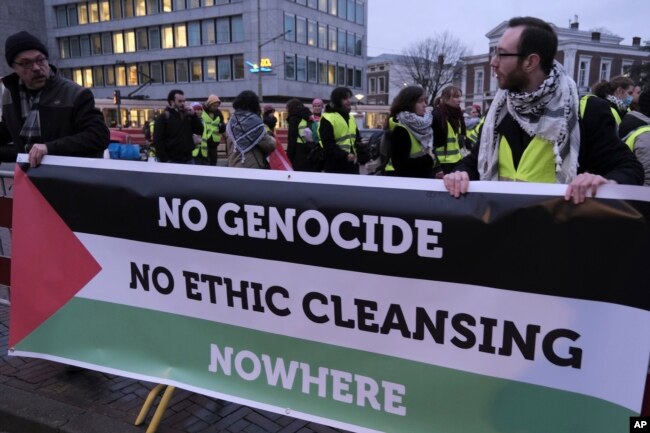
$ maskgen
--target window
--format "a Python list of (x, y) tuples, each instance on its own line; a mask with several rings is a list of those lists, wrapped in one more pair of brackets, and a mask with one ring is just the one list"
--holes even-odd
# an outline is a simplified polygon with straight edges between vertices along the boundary
[(634, 63), (634, 61), (632, 60), (623, 60), (622, 63), (622, 67), (621, 74), (624, 75), (629, 73), (630, 71), (630, 69)]
[(104, 73), (106, 87), (107, 86), (115, 86), (115, 72), (113, 66), (106, 66), (104, 70), (105, 74)]
[(214, 0), (204, 0), (203, 3), (204, 6), (207, 7), (214, 6)]
[(79, 38), (77, 37), (71, 37), (70, 40), (70, 57), (80, 57), (80, 51)]
[(240, 14), (239, 16), (235, 16), (231, 17), (231, 24), (232, 42), (239, 42), (244, 41), (245, 34), (243, 22), (243, 18)]
[(297, 17), (296, 20), (296, 42), (303, 44), (307, 44), (307, 25), (306, 18), (301, 17)]
[(193, 82), (198, 82), (202, 81), (202, 63), (201, 59), (191, 59), (190, 62), (190, 80)]
[(74, 69), (73, 72), (73, 81), (75, 81), (78, 85), (83, 86), (83, 79), (82, 70), (80, 69)]
[(65, 6), (60, 6), (56, 8), (57, 26), (58, 27), (66, 27), (67, 25), (67, 11)]
[(149, 64), (147, 63), (140, 63), (139, 65), (138, 63), (139, 78), (139, 82), (142, 84), (148, 81), (150, 77), (150, 73)]
[(188, 61), (186, 60), (177, 60), (176, 63), (176, 81), (179, 82), (185, 83), (189, 81), (188, 72)]
[(97, 2), (92, 0), (89, 4), (89, 22), (94, 23), (96, 23), (100, 21), (99, 12), (99, 7)]
[(129, 86), (137, 86), (138, 84), (138, 77), (137, 66), (133, 64), (128, 66), (127, 71), (127, 82)]
[(354, 69), (349, 67), (347, 68), (346, 69), (346, 85), (349, 87), (354, 87)]
[(344, 65), (338, 65), (337, 70), (337, 82), (339, 86), (345, 86), (346, 74), (346, 69)]
[(89, 88), (93, 87), (93, 77), (92, 68), (84, 68), (83, 72), (83, 76), (84, 86)]
[(136, 30), (136, 36), (137, 50), (148, 50), (147, 29), (144, 28), (140, 28)]
[(378, 77), (378, 93), (386, 93), (385, 84), (385, 77)]
[(324, 24), (320, 24), (319, 22), (318, 27), (318, 47), (322, 49), (326, 49), (328, 48), (327, 37), (327, 26)]
[(124, 32), (124, 34), (125, 52), (135, 52), (136, 50), (135, 31), (133, 30), (128, 30)]
[(362, 56), (362, 49), (363, 45), (362, 43), (362, 39), (361, 35), (356, 35), (355, 33), (355, 50), (354, 54), (357, 56)]
[[(336, 13), (339, 17), (344, 19), (346, 18), (347, 6), (347, 0), (337, 0), (337, 9)], [(333, 0), (329, 0), (333, 3), (335, 1)]]
[(216, 75), (216, 60), (213, 58), (208, 58), (203, 60), (204, 68), (204, 80), (207, 81), (216, 81), (217, 76)]
[(355, 37), (354, 33), (349, 32), (347, 35), (347, 54), (350, 55), (354, 55), (355, 51)]
[(217, 18), (216, 22), (217, 32), (217, 43), (230, 43), (230, 21), (228, 17), (223, 18)]
[(135, 0), (136, 4), (135, 5), (135, 12), (136, 16), (144, 16), (147, 14), (146, 5), (146, 0)]
[(296, 80), (299, 81), (303, 81), (303, 82), (307, 81), (307, 66), (306, 57), (304, 56), (297, 56), (296, 69)]
[(357, 88), (363, 88), (362, 79), (362, 70), (360, 69), (355, 68), (355, 81), (354, 86)]
[(307, 77), (308, 81), (313, 83), (317, 82), (318, 79), (317, 62), (315, 59), (309, 59), (307, 65)]
[(357, 24), (363, 25), (365, 20), (364, 19), (364, 3), (358, 0), (356, 2), (356, 9), (355, 20)]
[(110, 33), (102, 33), (101, 37), (102, 39), (102, 52), (105, 54), (109, 54), (113, 53), (112, 44), (112, 37)]
[(295, 56), (290, 54), (285, 54), (285, 79), (288, 79), (295, 80), (296, 76), (295, 61)]
[(338, 36), (337, 45), (337, 51), (340, 53), (345, 53), (346, 51), (346, 34), (345, 30), (340, 29), (339, 28), (337, 38)]
[(218, 56), (218, 80), (223, 81), (232, 80), (231, 64), (231, 60), (229, 56)]
[(162, 27), (162, 48), (166, 49), (175, 47), (174, 46), (174, 41), (173, 28), (171, 25), (167, 25)]
[(175, 24), (174, 28), (175, 38), (175, 46), (178, 47), (186, 47), (187, 45), (187, 32), (186, 25), (183, 23), (179, 24)]
[(124, 41), (123, 34), (120, 32), (114, 32), (113, 35), (113, 49), (114, 53), (123, 53), (124, 51)]
[(317, 40), (318, 36), (317, 31), (317, 24), (315, 21), (309, 20), (307, 22), (307, 44), (311, 46), (316, 46), (317, 44)]
[(308, 0), (294, 0), (297, 4), (301, 5), (306, 6), (307, 3), (305, 2)]
[(109, 21), (111, 17), (110, 12), (110, 5), (109, 0), (101, 0), (100, 3), (100, 21), (104, 22), (105, 21)]
[(317, 9), (318, 7), (318, 0), (308, 0), (308, 7), (313, 9)]
[(185, 0), (174, 0), (174, 8), (172, 8), (176, 11), (180, 10), (184, 10), (186, 9), (186, 5)]
[(584, 57), (580, 57), (578, 72), (578, 84), (577, 82), (578, 87), (589, 87), (589, 77), (590, 61), (590, 57)]
[(98, 34), (91, 35), (92, 55), (101, 55), (102, 53), (102, 49), (101, 36), (102, 35)]
[(148, 40), (149, 45), (149, 49), (160, 49), (161, 47), (160, 29), (157, 27), (149, 27), (148, 30), (149, 37)]
[(190, 9), (199, 8), (201, 7), (200, 0), (189, 0), (188, 3), (188, 8)]
[(150, 14), (156, 14), (160, 12), (158, 0), (147, 0), (147, 13)]
[(115, 77), (116, 85), (119, 86), (125, 86), (126, 84), (126, 67), (123, 65), (117, 65), (115, 69)]
[(215, 25), (214, 20), (202, 20), (202, 42), (204, 45), (209, 44), (215, 44), (216, 40)]
[(104, 72), (102, 67), (100, 66), (97, 66), (93, 67), (93, 72), (94, 78), (93, 76), (95, 87), (99, 87), (104, 86)]
[(187, 38), (189, 46), (196, 46), (201, 45), (201, 32), (200, 23), (197, 21), (188, 23), (187, 28)]
[(328, 64), (328, 84), (331, 85), (335, 85), (337, 84), (336, 79), (336, 65), (334, 64)]
[(69, 38), (61, 38), (59, 41), (59, 49), (60, 57), (63, 59), (69, 58), (70, 56)]
[(332, 51), (336, 51), (337, 49), (337, 29), (334, 27), (329, 27), (328, 31), (329, 45), (329, 50)]
[(483, 68), (476, 68), (474, 71), (474, 95), (481, 95), (483, 92), (484, 84), (484, 72)]
[(162, 8), (163, 12), (171, 12), (172, 10), (172, 0), (162, 0)]
[(377, 93), (376, 88), (376, 79), (375, 77), (371, 77), (368, 79), (369, 85), (369, 94), (375, 94)]
[(611, 69), (612, 59), (602, 59), (601, 61), (600, 80), (605, 80), (609, 81), (611, 72)]
[(122, 18), (122, 13), (121, 0), (111, 0), (111, 18), (114, 19), (118, 19)]
[(355, 20), (355, 15), (356, 9), (355, 4), (355, 0), (347, 0), (347, 20), (354, 22)]
[(131, 17), (135, 16), (135, 14), (133, 0), (123, 0), (123, 6), (122, 4), (123, 10), (123, 17)]
[(163, 82), (162, 71), (162, 67), (160, 62), (152, 62), (150, 65), (150, 76), (153, 82), (157, 83), (161, 83)]
[(234, 55), (233, 58), (233, 78), (236, 80), (245, 78), (244, 73), (244, 60), (243, 55)]
[(328, 8), (327, 9), (328, 3), (328, 1), (326, 0), (318, 0), (318, 7), (319, 11), (326, 12), (327, 12)]
[(326, 62), (322, 61), (318, 61), (318, 79), (319, 83), (323, 84), (327, 84), (327, 66)]
[(329, 0), (329, 8), (328, 13), (332, 15), (337, 15), (337, 0)]
[(78, 25), (78, 17), (77, 12), (76, 5), (72, 4), (74, 5), (67, 5), (68, 25), (70, 26), (74, 26)]
[(164, 82), (166, 83), (175, 83), (175, 67), (173, 59), (168, 61), (163, 62)]
[(294, 15), (286, 14), (284, 16), (284, 31), (286, 32), (284, 38), (288, 41), (296, 41), (296, 30), (295, 19)]
[(87, 35), (82, 35), (79, 40), (80, 42), (80, 48), (81, 56), (83, 57), (87, 57), (91, 56), (90, 37)]
[(88, 22), (88, 12), (87, 5), (84, 3), (80, 3), (77, 8), (78, 14), (78, 20), (79, 24), (87, 24)]

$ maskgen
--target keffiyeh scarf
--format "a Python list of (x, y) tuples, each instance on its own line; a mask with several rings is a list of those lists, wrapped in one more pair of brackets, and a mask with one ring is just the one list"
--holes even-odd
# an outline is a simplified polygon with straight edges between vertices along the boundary
[(237, 110), (229, 121), (226, 130), (228, 135), (232, 140), (236, 151), (240, 152), (242, 164), (245, 160), (245, 154), (255, 147), (263, 138), (265, 134), (264, 124), (260, 116), (247, 111)]
[(481, 136), (479, 152), (478, 168), (481, 180), (499, 180), (498, 158), (500, 137), (496, 129), (508, 112), (521, 128), (531, 137), (538, 136), (553, 143), (553, 151), (555, 159), (557, 183), (570, 183), (577, 173), (580, 142), (580, 133), (578, 123), (578, 113), (579, 99), (575, 82), (567, 76), (561, 64), (555, 61), (550, 74), (538, 88), (530, 93), (499, 90), (486, 117)]
[(424, 149), (433, 149), (433, 130), (431, 126), (432, 122), (432, 116), (431, 112), (427, 111), (424, 116), (420, 116), (415, 113), (407, 111), (404, 111), (397, 114), (396, 118), (401, 125), (405, 126), (410, 133), (417, 139)]
[(32, 96), (21, 86), (19, 91), (20, 97), (21, 114), (23, 119), (24, 119), (22, 128), (19, 134), (23, 141), (25, 146), (25, 151), (27, 152), (33, 143), (40, 141), (41, 134), (39, 106), (41, 91)]

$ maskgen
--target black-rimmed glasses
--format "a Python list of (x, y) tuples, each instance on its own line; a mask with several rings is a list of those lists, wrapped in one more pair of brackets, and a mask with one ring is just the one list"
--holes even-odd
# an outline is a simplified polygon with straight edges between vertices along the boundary
[(20, 62), (14, 62), (14, 64), (26, 70), (33, 68), (34, 64), (35, 64), (40, 67), (44, 66), (47, 64), (48, 58), (46, 57), (39, 57), (33, 60), (24, 60)]
[(515, 53), (501, 52), (495, 49), (493, 49), (490, 54), (491, 59), (492, 58), (496, 58), (498, 60), (503, 57), (525, 57), (526, 55), (522, 53)]

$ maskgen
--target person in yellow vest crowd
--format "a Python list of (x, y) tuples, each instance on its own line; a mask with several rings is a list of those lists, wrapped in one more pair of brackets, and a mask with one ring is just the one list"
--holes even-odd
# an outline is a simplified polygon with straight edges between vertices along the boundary
[(650, 88), (639, 95), (637, 106), (638, 110), (628, 112), (624, 117), (619, 128), (619, 135), (633, 152), (642, 165), (644, 170), (645, 176), (644, 185), (650, 186)]
[(462, 93), (460, 88), (453, 86), (447, 86), (442, 92), (439, 98), (434, 102), (433, 117), (432, 125), (434, 134), (434, 150), (442, 169), (445, 174), (453, 171), (457, 163), (462, 159), (461, 148), (463, 148), (466, 134), (466, 128), (462, 111), (460, 107), (460, 100)]
[(419, 86), (407, 86), (400, 91), (393, 101), (385, 127), (385, 134), (390, 134), (387, 138), (390, 142), (390, 158), (384, 170), (386, 175), (392, 175), (402, 177), (434, 178), (434, 169), (437, 165), (437, 161), (433, 151), (434, 138), (431, 126), (432, 114), (426, 110), (426, 95), (424, 89)]
[(324, 107), (324, 104), (322, 100), (317, 98), (312, 101), (312, 119), (313, 121), (311, 125), (313, 141), (319, 144), (320, 140), (318, 134), (318, 127), (322, 116), (322, 112)]
[(478, 136), (481, 127), (484, 121), (484, 117), (482, 115), (481, 107), (477, 104), (473, 104), (470, 109), (468, 118), (465, 120), (466, 128), (466, 140), (465, 144), (467, 149), (470, 150), (477, 144)]
[(643, 181), (643, 169), (638, 161), (616, 134), (615, 124), (606, 101), (592, 96), (586, 102), (584, 112), (580, 115), (577, 85), (554, 58), (557, 50), (558, 39), (553, 27), (544, 21), (534, 17), (517, 17), (510, 20), (507, 28), (491, 54), (490, 64), (495, 74), (499, 88), (487, 114), (479, 136), (479, 143), (458, 165), (457, 170), (444, 176), (444, 184), (450, 195), (457, 198), (468, 192), (471, 180), (495, 181), (502, 180), (568, 184), (564, 198), (576, 204), (584, 202), (587, 196), (596, 194), (598, 187), (607, 183), (616, 183), (640, 185)]
[(329, 103), (321, 117), (318, 133), (324, 150), (324, 172), (351, 174), (359, 174), (359, 166), (357, 157), (360, 135), (354, 117), (350, 115), (352, 104), (351, 106), (352, 91), (345, 87), (336, 87), (331, 94)]
[(313, 135), (311, 127), (313, 123), (312, 114), (308, 108), (298, 99), (292, 98), (286, 103), (287, 113), (287, 154), (295, 171), (307, 171), (316, 172), (322, 170), (322, 162), (310, 159), (313, 150), (320, 151), (316, 146), (320, 147), (313, 139)]
[(592, 86), (592, 93), (595, 95), (608, 101), (610, 105), (610, 109), (617, 125), (620, 125), (623, 117), (628, 111), (633, 99), (634, 83), (630, 78), (623, 76), (617, 76), (608, 81), (602, 81)]
[(221, 102), (218, 96), (214, 95), (210, 95), (204, 104), (204, 108), (201, 115), (203, 126), (203, 131), (200, 142), (194, 149), (193, 154), (196, 164), (205, 165), (216, 166), (218, 161), (218, 146), (221, 140), (221, 136), (225, 132), (226, 126), (223, 114), (219, 109)]

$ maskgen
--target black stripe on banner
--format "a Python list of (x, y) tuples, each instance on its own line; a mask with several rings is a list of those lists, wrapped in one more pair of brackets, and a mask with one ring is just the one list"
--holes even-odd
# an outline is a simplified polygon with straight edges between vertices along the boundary
[[(444, 192), (379, 188), (121, 171), (45, 165), (29, 173), (30, 178), (73, 231), (209, 251), (385, 275), (471, 284), (520, 291), (618, 303), (650, 310), (646, 267), (650, 249), (648, 222), (650, 204), (645, 202), (597, 199), (575, 206), (556, 196), (472, 193), (455, 200)], [(217, 220), (218, 210), (226, 203), (232, 203), (243, 209), (246, 205), (260, 207), (268, 215), (270, 207), (276, 209), (283, 215), (286, 209), (295, 209), (297, 217), (307, 211), (317, 211), (331, 223), (337, 215), (348, 213), (362, 220), (364, 215), (400, 219), (411, 228), (416, 239), (416, 220), (441, 222), (437, 245), (442, 249), (442, 258), (421, 257), (415, 240), (403, 254), (383, 253), (382, 228), (375, 225), (373, 232), (379, 252), (341, 248), (330, 235), (321, 245), (311, 245), (296, 235), (295, 242), (228, 235), (221, 230)], [(199, 231), (158, 226), (160, 197), (180, 199), (182, 204), (196, 199), (207, 209), (207, 226)], [(341, 227), (342, 239), (366, 239), (365, 227), (354, 229), (345, 222)], [(312, 234), (316, 233), (317, 223), (306, 226)], [(268, 228), (268, 222), (263, 218), (260, 228)], [(232, 226), (236, 220), (231, 214), (227, 221)], [(199, 220), (196, 209), (189, 217)], [(242, 209), (236, 216), (246, 219)]]

